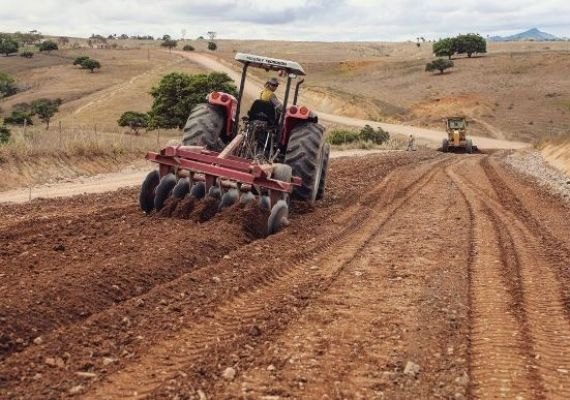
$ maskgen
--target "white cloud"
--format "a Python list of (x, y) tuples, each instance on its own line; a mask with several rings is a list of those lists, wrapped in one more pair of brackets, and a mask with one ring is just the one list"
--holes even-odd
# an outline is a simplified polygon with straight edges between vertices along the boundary
[[(103, 3), (95, 0), (21, 0), (16, 3), (11, 0), (0, 0), (0, 31), (24, 31), (35, 29), (48, 34), (87, 36), (92, 33), (107, 34), (116, 33), (161, 35), (167, 33), (178, 38), (184, 28), (187, 37), (194, 37), (215, 29), (221, 38), (246, 38), (337, 41), (354, 40), (412, 40), (417, 36), (436, 38), (462, 32), (478, 32), (484, 34), (505, 34), (536, 27), (559, 36), (570, 36), (567, 18), (570, 13), (570, 3), (566, 0), (548, 0), (540, 2), (529, 0), (493, 0), (437, 1), (405, 0), (401, 1), (341, 0), (294, 0), (275, 2), (256, 0), (152, 0), (121, 0)], [(10, 7), (1, 4), (10, 2)]]

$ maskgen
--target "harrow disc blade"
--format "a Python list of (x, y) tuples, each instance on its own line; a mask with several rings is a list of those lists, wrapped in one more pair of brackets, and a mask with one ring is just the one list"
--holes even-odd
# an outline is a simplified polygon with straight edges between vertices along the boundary
[(272, 207), (270, 215), (268, 219), (268, 234), (270, 235), (279, 232), (281, 229), (289, 224), (288, 217), (289, 208), (287, 204), (284, 200), (280, 200)]
[(141, 186), (139, 197), (139, 204), (142, 210), (147, 214), (151, 212), (154, 208), (155, 190), (159, 183), (160, 179), (158, 170), (153, 170), (147, 174)]
[(239, 197), (239, 193), (237, 189), (231, 189), (224, 193), (223, 195), (220, 202), (219, 206), (219, 210), (222, 210), (231, 206), (238, 201)]
[(170, 173), (161, 178), (160, 182), (156, 188), (155, 192), (154, 201), (154, 206), (157, 211), (161, 210), (163, 207), (165, 202), (170, 195), (173, 189), (176, 184), (176, 178), (174, 174)]
[(205, 184), (202, 182), (198, 182), (191, 187), (190, 191), (190, 195), (197, 199), (201, 199), (206, 196), (204, 195), (206, 194), (205, 189)]

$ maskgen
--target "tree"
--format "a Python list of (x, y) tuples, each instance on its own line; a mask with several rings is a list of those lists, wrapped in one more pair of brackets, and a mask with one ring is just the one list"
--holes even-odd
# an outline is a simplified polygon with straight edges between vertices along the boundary
[(30, 51), (24, 51), (20, 53), (20, 56), (25, 58), (29, 58), (28, 59), (33, 57), (34, 55), (34, 53)]
[(149, 115), (145, 113), (136, 112), (132, 111), (128, 111), (123, 113), (117, 122), (119, 126), (124, 127), (130, 127), (137, 136), (138, 134), (138, 129), (143, 128), (147, 128), (149, 124)]
[(18, 42), (11, 37), (7, 35), (3, 35), (1, 36), (0, 37), (0, 53), (6, 55), (4, 56), (9, 56), (10, 54), (17, 53), (18, 51), (19, 46)]
[(7, 144), (10, 139), (11, 134), (9, 129), (3, 124), (1, 124), (0, 127), (0, 145), (3, 144)]
[(169, 39), (164, 41), (161, 44), (162, 47), (165, 47), (169, 49), (170, 52), (171, 50), (171, 49), (177, 46), (177, 42), (178, 41)]
[(17, 93), (18, 89), (14, 82), (13, 78), (12, 78), (8, 75), (0, 71), (0, 99), (13, 95)]
[(389, 140), (390, 135), (379, 126), (376, 131), (370, 125), (366, 125), (359, 131), (359, 139), (366, 142), (371, 142), (375, 144), (381, 144)]
[(129, 36), (126, 34), (121, 34), (118, 38), (118, 39), (123, 40), (129, 39)]
[(47, 51), (48, 53), (54, 50), (58, 50), (58, 44), (50, 40), (46, 40), (39, 45), (39, 50), (40, 52)]
[(456, 48), (456, 52), (459, 54), (467, 54), (468, 57), (471, 58), (473, 54), (482, 53), (486, 53), (486, 40), (478, 34), (469, 33), (471, 34), (460, 35), (455, 38)]
[(91, 57), (85, 56), (79, 56), (74, 60), (73, 65), (77, 65), (81, 66), (81, 65), (84, 61), (89, 59)]
[(31, 106), (31, 111), (33, 115), (37, 115), (42, 122), (46, 123), (46, 130), (49, 129), (49, 124), (51, 119), (59, 109), (59, 107), (62, 103), (61, 99), (57, 99), (53, 100), (44, 98), (32, 101)]
[(201, 74), (191, 75), (176, 72), (165, 75), (161, 80), (158, 86), (153, 88), (150, 93), (154, 99), (150, 114), (153, 127), (170, 128), (182, 128), (190, 112), (195, 105), (200, 103), (204, 103), (207, 95), (213, 91), (218, 91), (223, 92), (237, 96), (237, 89), (230, 77), (226, 73), (213, 72), (209, 74)]
[(193, 51), (196, 49), (191, 45), (188, 44), (184, 46), (183, 49), (185, 51)]
[(171, 40), (171, 36), (167, 34), (165, 34), (163, 35), (161, 40), (166, 41)]
[(80, 65), (82, 69), (87, 69), (91, 71), (93, 73), (95, 69), (99, 69), (101, 68), (101, 64), (96, 60), (88, 58), (84, 60), (83, 60)]
[(437, 41), (433, 44), (433, 50), (434, 54), (438, 57), (442, 57), (447, 56), (451, 61), (451, 57), (456, 53), (456, 44), (454, 38), (444, 38), (446, 39), (441, 39)]
[(216, 51), (217, 49), (217, 44), (214, 42), (210, 41), (208, 44), (208, 49), (212, 51)]
[(440, 74), (443, 74), (445, 70), (454, 66), (454, 65), (453, 61), (440, 58), (437, 59), (427, 64), (426, 65), (425, 71), (430, 72), (438, 70), (440, 71)]

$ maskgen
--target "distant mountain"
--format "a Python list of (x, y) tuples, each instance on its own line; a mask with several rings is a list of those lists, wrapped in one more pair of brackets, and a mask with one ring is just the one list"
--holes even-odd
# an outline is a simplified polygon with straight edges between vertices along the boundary
[(537, 28), (533, 28), (524, 32), (509, 36), (504, 37), (500, 36), (492, 36), (488, 39), (491, 41), (546, 41), (561, 40), (561, 38), (551, 34), (541, 31)]

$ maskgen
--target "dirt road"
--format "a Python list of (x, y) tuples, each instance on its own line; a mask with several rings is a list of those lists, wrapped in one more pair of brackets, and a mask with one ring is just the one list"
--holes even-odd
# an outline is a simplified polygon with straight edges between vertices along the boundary
[(570, 399), (570, 234), (568, 206), (502, 165), (503, 155), (457, 155), (429, 152), (393, 153), (332, 160), (327, 200), (310, 209), (296, 205), (289, 228), (269, 238), (258, 238), (251, 226), (243, 223), (248, 210), (228, 210), (206, 219), (204, 202), (195, 206), (188, 219), (147, 217), (138, 212), (135, 189), (0, 207), (0, 399), (120, 399), (139, 398), (162, 399), (494, 399)]
[[(392, 133), (406, 136), (413, 135), (419, 138), (426, 139), (432, 141), (437, 145), (439, 145), (446, 132), (397, 124), (379, 123), (380, 122), (324, 113), (317, 110), (320, 120), (343, 125), (357, 127), (362, 127), (366, 125), (379, 126)], [(209, 69), (227, 73), (236, 83), (240, 83), (240, 72), (214, 58), (204, 54), (184, 52), (179, 51), (174, 53), (188, 58), (202, 67)], [(473, 142), (481, 148), (488, 149), (518, 149), (529, 147), (528, 143), (495, 139), (483, 137), (472, 136)], [(257, 98), (261, 89), (261, 83), (252, 78), (247, 81), (245, 88), (246, 95), (253, 98)]]

